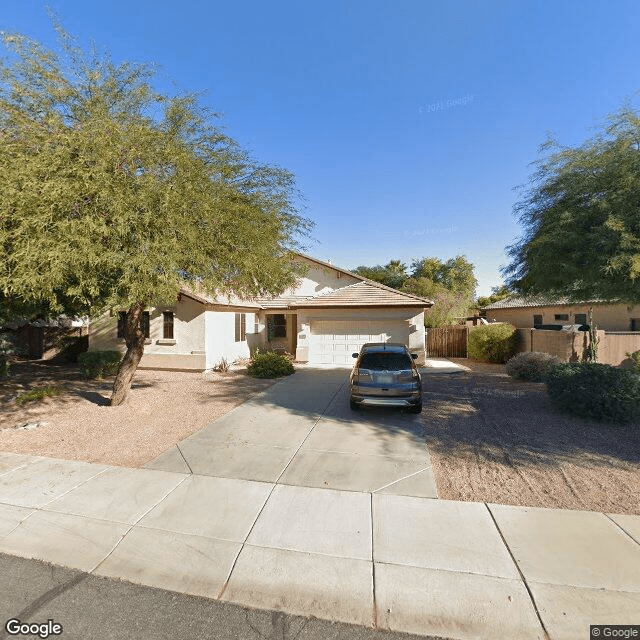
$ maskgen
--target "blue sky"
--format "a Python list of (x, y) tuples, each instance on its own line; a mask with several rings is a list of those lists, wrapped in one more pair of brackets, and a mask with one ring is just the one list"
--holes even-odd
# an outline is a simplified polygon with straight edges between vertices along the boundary
[(637, 33), (640, 5), (636, 0), (598, 1), (529, 0), (434, 2), (425, 0), (293, 1), (145, 0), (106, 0), (98, 3), (85, 0), (1, 0), (0, 29), (23, 32), (51, 46), (56, 38), (44, 6), (50, 4), (70, 32), (111, 51), (114, 59), (159, 63), (163, 88), (204, 92), (204, 102), (223, 114), (226, 131), (260, 160), (293, 170), (308, 206), (304, 214), (317, 223), (308, 253), (346, 268), (433, 256), (445, 259), (463, 253), (474, 263), (481, 296), (501, 282), (499, 267), (507, 262), (503, 249), (521, 233), (512, 211), (519, 194), (514, 188), (527, 182), (540, 145), (550, 132), (564, 144), (579, 144), (627, 100), (637, 106), (640, 86), (640, 40)]

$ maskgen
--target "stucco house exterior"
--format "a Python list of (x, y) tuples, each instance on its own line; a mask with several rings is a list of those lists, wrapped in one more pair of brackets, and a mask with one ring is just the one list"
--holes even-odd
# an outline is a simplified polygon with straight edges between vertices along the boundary
[(562, 300), (551, 302), (541, 297), (527, 298), (512, 296), (491, 304), (483, 308), (486, 314), (486, 318), (491, 322), (508, 322), (519, 328), (535, 327), (540, 325), (559, 324), (588, 324), (589, 308), (593, 308), (593, 322), (600, 329), (610, 332), (619, 332), (640, 331), (640, 305), (631, 306), (624, 304), (616, 304), (597, 301), (573, 302)]
[[(176, 301), (158, 305), (145, 312), (147, 337), (141, 367), (186, 370), (203, 370), (216, 367), (224, 358), (227, 362), (246, 357), (257, 348), (280, 350), (293, 354), (297, 361), (315, 364), (351, 364), (351, 354), (366, 342), (386, 341), (403, 343), (424, 362), (425, 354), (424, 309), (433, 305), (430, 300), (395, 290), (309, 256), (299, 254), (296, 259), (306, 263), (307, 271), (294, 288), (277, 297), (248, 300), (215, 297), (183, 287)], [(123, 312), (93, 318), (89, 329), (89, 350), (125, 350), (123, 331)]]

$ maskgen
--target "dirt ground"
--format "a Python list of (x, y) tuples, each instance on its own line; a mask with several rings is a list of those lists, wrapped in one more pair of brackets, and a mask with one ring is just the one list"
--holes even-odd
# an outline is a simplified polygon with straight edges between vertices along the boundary
[(440, 497), (446, 499), (599, 511), (622, 514), (640, 514), (640, 425), (621, 426), (573, 418), (557, 412), (548, 400), (544, 384), (515, 381), (506, 374), (502, 365), (487, 365), (464, 359), (451, 359), (472, 369), (471, 372), (431, 375), (424, 389), (424, 410), (422, 416)]
[[(134, 378), (131, 393), (126, 403), (118, 407), (107, 406), (114, 377), (97, 380), (84, 380), (79, 375), (77, 367), (52, 365), (39, 362), (22, 362), (12, 364), (12, 376), (0, 380), (0, 451), (25, 453), (132, 467), (140, 467), (183, 439), (239, 405), (252, 395), (270, 386), (275, 381), (254, 379), (240, 371), (206, 374), (162, 371), (138, 370)], [(61, 388), (61, 395), (17, 406), (14, 400), (17, 395), (31, 388), (52, 385)], [(35, 428), (23, 428), (28, 424), (41, 423)]]

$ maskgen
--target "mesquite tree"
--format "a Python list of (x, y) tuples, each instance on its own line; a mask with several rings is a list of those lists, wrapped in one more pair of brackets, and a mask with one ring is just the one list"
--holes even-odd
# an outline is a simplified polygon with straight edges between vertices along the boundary
[(52, 52), (23, 34), (1, 34), (9, 55), (0, 64), (0, 299), (45, 306), (52, 314), (70, 309), (95, 315), (111, 310), (127, 309), (126, 352), (116, 377), (111, 404), (122, 403), (144, 350), (142, 311), (155, 302), (174, 300), (185, 280), (211, 293), (231, 293), (246, 297), (278, 293), (294, 283), (296, 275), (290, 256), (312, 225), (299, 215), (299, 201), (292, 174), (282, 169), (257, 163), (217, 126), (217, 119), (191, 95), (168, 96), (153, 89), (154, 68), (146, 65), (113, 62), (107, 54), (85, 53), (58, 24), (60, 47)]
[(629, 107), (610, 117), (606, 129), (576, 148), (562, 147), (552, 142), (546, 144), (547, 155), (537, 163), (538, 171), (533, 175), (529, 189), (515, 208), (525, 229), (523, 238), (507, 249), (512, 262), (505, 270), (509, 286), (525, 295), (544, 294), (551, 298), (562, 297), (572, 301), (603, 300), (640, 304), (640, 116)]

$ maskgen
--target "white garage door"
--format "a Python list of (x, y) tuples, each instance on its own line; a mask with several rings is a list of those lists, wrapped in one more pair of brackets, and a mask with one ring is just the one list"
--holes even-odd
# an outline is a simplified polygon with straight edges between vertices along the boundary
[(400, 320), (387, 321), (383, 322), (356, 320), (323, 320), (311, 322), (311, 328), (309, 362), (313, 364), (353, 364), (352, 353), (358, 352), (364, 343), (371, 342), (395, 342), (408, 343), (408, 323)]

